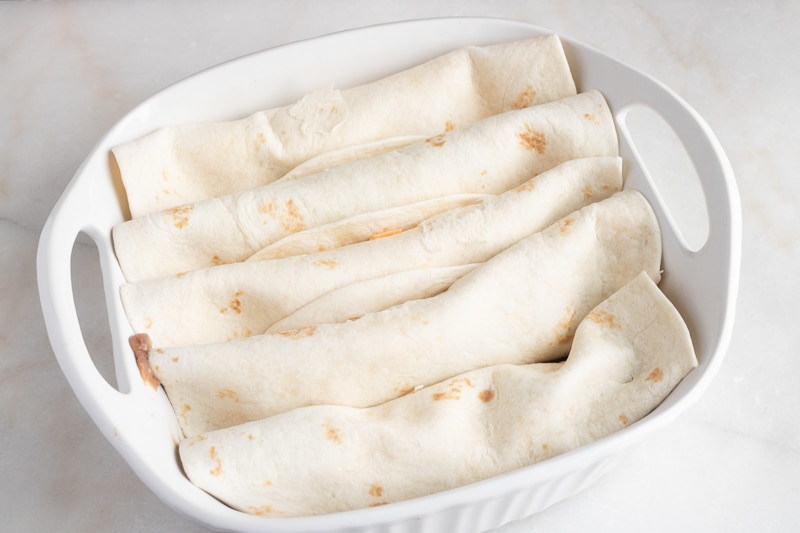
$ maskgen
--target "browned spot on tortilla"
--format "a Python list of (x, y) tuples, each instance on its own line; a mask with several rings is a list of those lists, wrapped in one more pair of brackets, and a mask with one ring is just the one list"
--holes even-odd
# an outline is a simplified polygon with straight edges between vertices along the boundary
[(520, 141), (520, 145), (527, 150), (535, 150), (537, 153), (542, 154), (546, 151), (547, 144), (546, 135), (542, 132), (535, 131), (527, 124), (525, 131), (517, 134)]
[(657, 383), (663, 380), (664, 375), (662, 370), (658, 366), (646, 377), (646, 381)]
[(258, 148), (266, 142), (265, 137), (263, 133), (259, 132), (256, 136), (256, 148)]
[(399, 234), (403, 232), (403, 228), (396, 228), (384, 229), (384, 230), (374, 234), (369, 237), (369, 240), (376, 240), (381, 238)]
[(596, 116), (592, 113), (586, 113), (582, 116), (587, 120), (594, 123), (595, 124), (599, 124), (599, 122), (596, 118)]
[(445, 130), (446, 132), (454, 130), (456, 126), (455, 125), (452, 121), (448, 120), (445, 124)]
[(188, 446), (193, 446), (198, 443), (207, 440), (206, 436), (202, 434), (195, 436), (189, 443)]
[(487, 169), (483, 169), (482, 171), (481, 169), (480, 175), (482, 176), (486, 176), (488, 174), (488, 170)]
[(535, 187), (535, 182), (536, 180), (532, 178), (516, 187), (514, 190), (517, 192), (528, 192), (532, 191)]
[(180, 414), (179, 414), (182, 419), (185, 425), (189, 424), (188, 423), (187, 415), (190, 410), (191, 412), (191, 406), (188, 404), (184, 404), (182, 407)]
[(593, 187), (590, 185), (586, 185), (583, 189), (584, 199), (586, 200), (590, 199), (593, 195), (594, 194)]
[(274, 217), (277, 211), (277, 209), (272, 199), (267, 201), (263, 202), (259, 205), (258, 209), (260, 213), (267, 215), (271, 217)]
[(244, 293), (241, 291), (237, 291), (234, 295), (233, 299), (229, 302), (229, 307), (238, 314), (241, 314), (241, 302), (238, 298)]
[(169, 194), (170, 196), (170, 190), (169, 190), (165, 188), (163, 190), (162, 188), (162, 193), (163, 193), (168, 196)]
[(450, 390), (446, 391), (438, 392), (432, 394), (432, 398), (434, 401), (447, 400), (456, 400), (460, 399), (460, 389), (457, 391)]
[(325, 434), (325, 439), (340, 445), (342, 444), (344, 435), (341, 429), (334, 427), (330, 421), (329, 421), (324, 424)]
[(446, 138), (444, 134), (440, 134), (426, 139), (425, 142), (431, 146), (435, 147), (439, 147), (443, 146), (446, 142)]
[(385, 501), (381, 501), (379, 502), (374, 502), (369, 504), (369, 507), (375, 507), (379, 506), (386, 505), (389, 503)]
[(188, 224), (193, 208), (190, 204), (186, 206), (177, 207), (166, 210), (165, 213), (171, 216), (173, 226), (178, 229), (183, 229)]
[(214, 476), (219, 476), (222, 472), (222, 466), (221, 459), (217, 455), (215, 446), (211, 446), (209, 450), (209, 458), (213, 461), (215, 461), (215, 467), (208, 472)]
[(462, 384), (473, 388), (474, 386), (469, 378), (458, 378), (450, 381), (448, 384), (448, 390), (444, 391), (434, 392), (431, 396), (434, 401), (447, 400), (459, 400), (462, 389)]
[(299, 208), (292, 198), (286, 201), (284, 215), (281, 221), (282, 228), (287, 231), (292, 233), (301, 231), (306, 228), (304, 221), (304, 218)]
[(619, 414), (618, 419), (623, 426), (625, 426), (629, 424), (629, 421), (626, 415), (624, 414)]
[(218, 255), (214, 255), (211, 259), (211, 264), (217, 266), (221, 265), (225, 263)]
[(549, 451), (549, 447), (548, 444), (544, 443), (543, 443), (541, 447), (543, 452), (547, 453)]
[(565, 235), (569, 233), (569, 229), (571, 225), (575, 222), (575, 218), (570, 217), (568, 218), (563, 219), (559, 227), (559, 231), (561, 235)]
[(171, 359), (169, 360), (174, 363), (178, 363), (179, 362), (179, 358), (177, 356), (169, 358)]
[(241, 302), (238, 298), (243, 295), (243, 291), (236, 291), (227, 306), (223, 306), (219, 311), (222, 315), (223, 314), (230, 310), (238, 314), (242, 314), (241, 307)]
[(273, 507), (267, 504), (259, 506), (249, 506), (248, 508), (253, 515), (260, 516), (265, 516), (274, 513)]
[(609, 312), (604, 310), (599, 309), (595, 309), (586, 317), (591, 320), (591, 321), (609, 329), (618, 329), (622, 326), (616, 321), (616, 316)]
[(133, 351), (138, 370), (143, 381), (154, 389), (159, 386), (160, 381), (155, 375), (149, 363), (149, 356), (152, 349), (152, 342), (148, 334), (144, 333), (129, 336), (129, 345)]
[(575, 333), (573, 331), (576, 318), (576, 310), (574, 304), (571, 303), (567, 306), (565, 314), (559, 322), (554, 326), (554, 334), (556, 338), (556, 344), (567, 344), (571, 342)]
[(273, 334), (278, 335), (292, 339), (296, 339), (310, 336), (314, 334), (317, 328), (314, 324), (309, 326), (304, 326), (288, 330), (275, 333)]
[(188, 273), (184, 271), (185, 272), (180, 272), (175, 275), (176, 278), (181, 278), (183, 277)]
[(253, 333), (250, 328), (245, 327), (243, 330), (235, 329), (233, 331), (227, 338), (228, 341), (236, 339), (250, 337)]
[(515, 100), (512, 104), (512, 109), (520, 109), (528, 107), (534, 102), (537, 93), (530, 84), (526, 84), (526, 86), (524, 90), (518, 94)]
[(164, 349), (162, 348), (156, 348), (154, 351), (157, 353), (162, 354), (164, 353)]
[(263, 484), (263, 486), (272, 486), (273, 484), (271, 480), (266, 480)]
[(493, 390), (489, 389), (485, 389), (480, 391), (478, 395), (479, 398), (482, 402), (487, 403), (491, 401), (495, 398), (496, 394)]
[(415, 391), (416, 387), (411, 385), (402, 385), (404, 386), (399, 386), (394, 388), (394, 391), (404, 395), (407, 394), (413, 393)]
[(226, 399), (231, 400), (237, 403), (239, 402), (239, 397), (237, 392), (231, 389), (222, 389), (217, 392), (217, 397), (222, 400)]
[(325, 260), (320, 260), (314, 261), (313, 265), (316, 266), (322, 266), (326, 267), (331, 270), (335, 268), (338, 264), (338, 262), (334, 259), (329, 259)]
[(370, 496), (375, 497), (381, 497), (383, 494), (383, 487), (376, 483), (372, 483), (370, 486), (369, 491), (368, 491)]

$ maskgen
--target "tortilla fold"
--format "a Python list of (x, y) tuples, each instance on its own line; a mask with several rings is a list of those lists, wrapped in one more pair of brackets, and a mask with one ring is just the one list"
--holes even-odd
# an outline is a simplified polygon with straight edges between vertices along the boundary
[(462, 486), (545, 460), (596, 441), (635, 422), (654, 409), (697, 363), (689, 333), (680, 316), (647, 274), (642, 273), (591, 311), (577, 329), (570, 354), (565, 362), (491, 366), (454, 376), (439, 383), (378, 406), (363, 409), (329, 405), (300, 408), (276, 416), (184, 440), (178, 448), (182, 464), (192, 482), (233, 507), (248, 513), (273, 517), (307, 516), (338, 512), (401, 501)]
[(157, 349), (150, 354), (150, 365), (167, 392), (186, 437), (254, 420), (307, 405), (332, 404), (367, 408), (458, 374), (491, 365), (553, 361), (567, 354), (577, 325), (589, 311), (644, 270), (655, 281), (660, 280), (661, 240), (656, 218), (645, 198), (637, 191), (622, 191), (607, 199), (589, 205), (509, 247), (455, 282), (448, 290), (436, 296), (399, 305), (343, 323), (318, 325), (215, 344)]
[(499, 194), (519, 185), (533, 176), (568, 160), (585, 157), (618, 155), (618, 143), (614, 122), (605, 100), (599, 92), (591, 91), (569, 98), (500, 114), (395, 151), (332, 168), (326, 171), (172, 209), (118, 224), (113, 229), (114, 249), (126, 279), (131, 282), (172, 275), (210, 266), (243, 261), (259, 250), (290, 234), (353, 216), (456, 194)]
[(268, 184), (306, 160), (323, 153), (393, 137), (416, 136), (428, 137), (506, 111), (575, 95), (575, 85), (559, 38), (555, 34), (482, 47), (466, 47), (373, 82), (344, 90), (327, 87), (307, 94), (293, 104), (257, 112), (245, 118), (230, 121), (166, 126), (143, 137), (114, 147), (112, 151), (119, 167), (131, 214), (134, 218), (163, 210)]
[(398, 137), (393, 137), (354, 146), (350, 146), (323, 153), (305, 161), (288, 172), (276, 181), (285, 181), (316, 173), (357, 160), (376, 156), (405, 147), (416, 142), (422, 141), (427, 137), (418, 135), (407, 135)]
[(545, 228), (560, 218), (590, 203), (610, 196), (622, 187), (622, 166), (620, 157), (598, 157), (572, 160), (532, 178), (518, 187), (499, 195), (488, 197), (479, 203), (448, 211), (426, 220), (415, 228), (390, 236), (317, 253), (262, 261), (245, 262), (192, 271), (182, 275), (123, 285), (120, 293), (127, 317), (136, 333), (148, 333), (156, 347), (213, 343), (264, 333), (273, 325), (312, 301), (334, 290), (353, 283), (414, 269), (482, 263), (521, 239)]
[(431, 297), (446, 290), (459, 278), (475, 269), (480, 264), (468, 264), (452, 266), (408, 270), (351, 284), (332, 291), (307, 304), (285, 318), (272, 325), (267, 332), (274, 333), (326, 323), (336, 323), (356, 319), (370, 312), (377, 312), (408, 301)]
[(424, 220), (442, 212), (480, 202), (490, 195), (470, 194), (455, 194), (384, 210), (353, 216), (339, 221), (291, 234), (262, 249), (248, 258), (247, 261), (273, 259), (328, 250), (368, 240), (396, 234), (414, 227)]

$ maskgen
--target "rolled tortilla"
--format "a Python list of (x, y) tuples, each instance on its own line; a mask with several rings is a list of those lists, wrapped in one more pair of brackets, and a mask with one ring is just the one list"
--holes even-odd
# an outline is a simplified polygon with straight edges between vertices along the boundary
[(621, 161), (620, 157), (598, 157), (568, 161), (527, 181), (521, 186), (473, 205), (451, 210), (429, 219), (415, 228), (395, 235), (322, 252), (273, 260), (237, 263), (122, 286), (120, 293), (127, 317), (136, 333), (147, 333), (157, 347), (213, 343), (264, 333), (275, 323), (328, 292), (353, 283), (412, 269), (461, 265), (483, 262), (518, 241), (591, 202), (606, 198), (622, 187)]
[(634, 423), (655, 408), (697, 363), (689, 333), (679, 314), (644, 272), (596, 307), (580, 324), (566, 362), (492, 366), (465, 373), (384, 404), (365, 409), (328, 405), (307, 407), (235, 427), (202, 434), (180, 443), (179, 455), (190, 481), (234, 508), (251, 514), (279, 517), (319, 515), (398, 502), (473, 483), (551, 458), (595, 441)]
[(618, 155), (617, 137), (613, 118), (602, 95), (594, 90), (579, 95), (494, 116), (393, 152), (339, 166), (326, 171), (168, 210), (122, 223), (113, 228), (113, 239), (116, 255), (127, 280), (132, 282), (166, 276), (211, 266), (242, 261), (264, 247), (292, 233), (360, 214), (401, 206), (454, 194), (499, 194), (560, 163), (582, 157)]
[(414, 227), (427, 218), (452, 209), (480, 202), (490, 196), (478, 194), (455, 194), (402, 206), (349, 217), (339, 221), (291, 234), (275, 242), (249, 257), (247, 261), (274, 259), (328, 250), (368, 240), (396, 234)]
[(243, 119), (225, 122), (168, 126), (139, 139), (113, 147), (113, 154), (119, 167), (132, 216), (136, 217), (270, 183), (309, 158), (330, 151), (392, 137), (415, 135), (427, 137), (502, 112), (575, 95), (575, 85), (559, 39), (555, 34), (483, 47), (467, 47), (382, 79), (346, 90), (324, 88), (306, 95), (293, 104), (259, 112)]
[(359, 318), (367, 313), (380, 311), (413, 300), (431, 297), (448, 289), (455, 281), (476, 268), (478, 263), (452, 266), (409, 270), (354, 283), (332, 291), (312, 301), (270, 327), (267, 333), (277, 333), (294, 329), (328, 323), (336, 323)]
[(508, 248), (454, 283), (447, 292), (422, 300), (416, 300), (344, 323), (325, 324), (216, 344), (156, 349), (150, 355), (150, 367), (164, 386), (186, 436), (256, 420), (306, 405), (333, 404), (367, 408), (455, 375), (486, 366), (551, 361), (567, 354), (577, 323), (598, 304), (642, 271), (658, 281), (661, 253), (660, 234), (655, 215), (644, 197), (636, 191), (623, 191), (607, 199), (587, 206)]
[(293, 168), (276, 181), (286, 181), (319, 172), (357, 160), (372, 157), (396, 150), (423, 140), (427, 137), (418, 135), (408, 135), (399, 137), (393, 137), (355, 146), (349, 146), (321, 154), (310, 159)]

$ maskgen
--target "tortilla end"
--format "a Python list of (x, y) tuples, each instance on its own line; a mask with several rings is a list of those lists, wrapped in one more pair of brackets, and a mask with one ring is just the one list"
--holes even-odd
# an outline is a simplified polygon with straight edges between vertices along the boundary
[(160, 380), (155, 375), (149, 363), (149, 356), (152, 349), (152, 342), (148, 334), (144, 333), (129, 336), (129, 344), (134, 353), (138, 369), (144, 383), (150, 385), (154, 390), (158, 388), (160, 384)]

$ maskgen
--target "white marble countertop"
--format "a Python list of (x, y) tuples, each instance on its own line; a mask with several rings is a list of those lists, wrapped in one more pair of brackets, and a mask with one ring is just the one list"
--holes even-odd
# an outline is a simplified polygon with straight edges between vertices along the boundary
[[(45, 332), (35, 278), (36, 242), (47, 215), (80, 164), (102, 134), (135, 105), (163, 87), (201, 69), (247, 53), (299, 39), (381, 22), (454, 15), (492, 16), (528, 21), (587, 43), (659, 79), (680, 94), (707, 120), (730, 157), (741, 193), (744, 222), (741, 288), (735, 330), (723, 367), (702, 399), (671, 425), (625, 453), (615, 468), (590, 488), (526, 520), (503, 527), (503, 533), (530, 531), (736, 531), (800, 531), (800, 422), (795, 410), (799, 404), (800, 282), (794, 272), (800, 258), (800, 233), (797, 215), (800, 204), (800, 109), (793, 102), (800, 79), (800, 4), (787, 1), (536, 1), (285, 1), (181, 2), (0, 2), (0, 327), (0, 512), (4, 531), (204, 531), (203, 527), (171, 511), (139, 481), (82, 410), (57, 365)], [(100, 352), (108, 341), (93, 247), (79, 242), (73, 255), (75, 291), (89, 348)]]

